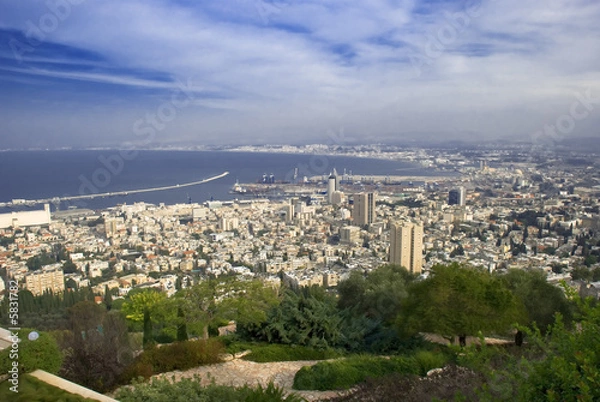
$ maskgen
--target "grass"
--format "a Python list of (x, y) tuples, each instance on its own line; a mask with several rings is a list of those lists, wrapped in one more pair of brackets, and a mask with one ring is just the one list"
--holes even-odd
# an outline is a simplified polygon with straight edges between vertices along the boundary
[(226, 351), (231, 354), (238, 353), (245, 350), (250, 350), (251, 353), (242, 358), (246, 360), (261, 363), (271, 362), (288, 361), (313, 360), (324, 360), (342, 357), (343, 353), (333, 349), (321, 350), (303, 346), (246, 342), (235, 342), (235, 341), (226, 346)]
[(94, 400), (86, 398), (73, 394), (52, 386), (33, 377), (27, 374), (19, 376), (18, 393), (11, 391), (12, 384), (6, 380), (0, 384), (0, 401), (23, 402), (54, 402), (58, 401), (65, 402), (95, 402)]

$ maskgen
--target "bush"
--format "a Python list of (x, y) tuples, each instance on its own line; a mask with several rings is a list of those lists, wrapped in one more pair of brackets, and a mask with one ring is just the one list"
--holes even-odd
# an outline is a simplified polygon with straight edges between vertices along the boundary
[(178, 370), (184, 370), (203, 365), (212, 364), (217, 363), (221, 361), (219, 355), (224, 352), (224, 348), (221, 342), (215, 339), (193, 341), (177, 342), (159, 347), (153, 347), (144, 351), (124, 372), (122, 383), (128, 383), (133, 379), (140, 377), (147, 378), (155, 374)]
[(152, 339), (156, 342), (160, 344), (168, 344), (172, 343), (176, 341), (176, 334), (175, 332), (170, 330), (171, 329), (163, 329)]
[(196, 377), (192, 379), (183, 379), (175, 384), (165, 379), (155, 379), (148, 383), (142, 383), (136, 384), (132, 387), (123, 388), (117, 392), (116, 398), (122, 402), (161, 402), (167, 400), (171, 402), (237, 402), (241, 401), (248, 402), (301, 402), (305, 400), (294, 393), (285, 397), (283, 390), (271, 384), (264, 388), (260, 386), (255, 389), (246, 386), (238, 388), (214, 385), (203, 387), (200, 383), (200, 378)]
[(298, 371), (294, 379), (294, 388), (300, 390), (344, 390), (364, 381), (368, 378), (378, 378), (393, 373), (420, 375), (424, 375), (433, 368), (444, 366), (448, 359), (441, 353), (435, 354), (431, 352), (423, 351), (411, 356), (386, 357), (360, 356), (329, 362), (321, 362), (311, 367), (304, 367)]
[(473, 402), (481, 400), (476, 390), (483, 384), (483, 376), (463, 367), (449, 366), (440, 372), (425, 378), (409, 375), (392, 374), (380, 378), (370, 379), (363, 383), (358, 385), (356, 391), (349, 395), (336, 397), (328, 400), (330, 402), (359, 402), (364, 401), (395, 402), (399, 400), (406, 402), (458, 401)]
[[(18, 355), (19, 371), (22, 373), (30, 372), (39, 369), (55, 374), (59, 371), (63, 360), (62, 355), (56, 341), (50, 334), (43, 332), (39, 333), (39, 338), (34, 341), (28, 340), (28, 334), (33, 330), (22, 328), (19, 332), (20, 340), (18, 347)], [(12, 366), (13, 359), (9, 358), (13, 348), (9, 347), (0, 352), (0, 373), (6, 373)]]
[(449, 362), (449, 358), (444, 354), (439, 352), (435, 352), (422, 350), (415, 353), (413, 358), (419, 369), (418, 375), (425, 376), (430, 369), (442, 367)]
[(268, 362), (287, 361), (318, 360), (326, 360), (340, 357), (344, 354), (333, 349), (316, 349), (304, 346), (294, 345), (259, 343), (237, 342), (239, 343), (231, 343), (227, 348), (227, 353), (238, 353), (245, 350), (252, 351), (242, 359), (262, 363)]

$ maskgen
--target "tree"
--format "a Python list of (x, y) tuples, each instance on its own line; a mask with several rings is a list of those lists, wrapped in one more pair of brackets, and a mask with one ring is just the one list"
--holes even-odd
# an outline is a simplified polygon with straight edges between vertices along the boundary
[(65, 274), (72, 273), (76, 273), (78, 270), (76, 265), (70, 260), (63, 262), (63, 271)]
[(32, 257), (27, 260), (26, 264), (28, 268), (32, 271), (39, 270), (42, 266), (51, 264), (56, 263), (56, 260), (44, 252), (44, 253)]
[(12, 237), (11, 237), (4, 236), (0, 237), (0, 246), (5, 247), (6, 247), (11, 244), (13, 244), (15, 240), (14, 236)]
[(65, 358), (61, 373), (64, 377), (77, 383), (104, 393), (113, 388), (117, 383), (119, 377), (127, 366), (132, 362), (133, 356), (128, 337), (127, 326), (119, 312), (108, 312), (100, 306), (90, 301), (82, 301), (68, 309), (68, 314), (70, 335), (64, 340)]
[(160, 305), (166, 299), (166, 295), (163, 293), (154, 289), (146, 289), (144, 290), (130, 295), (129, 300), (123, 304), (122, 309), (123, 312), (126, 316), (126, 318), (135, 322), (143, 322), (144, 333), (143, 342), (144, 348), (153, 342), (152, 317), (155, 314), (159, 311)]
[(568, 402), (600, 400), (600, 353), (598, 353), (598, 344), (600, 340), (600, 306), (590, 299), (582, 300), (571, 289), (564, 287), (569, 299), (575, 302), (580, 313), (576, 320), (577, 324), (576, 329), (571, 329), (564, 324), (560, 313), (545, 335), (536, 329), (522, 329), (528, 333), (529, 347), (524, 352), (524, 356), (516, 356), (512, 354), (482, 349), (481, 351), (471, 350), (472, 357), (479, 358), (491, 352), (495, 364), (483, 364), (482, 371), (486, 376), (486, 385), (481, 394), (482, 400), (529, 401), (564, 401)]
[(269, 312), (267, 321), (261, 332), (266, 341), (287, 344), (294, 344), (319, 348), (325, 348), (338, 346), (343, 343), (342, 318), (337, 311), (335, 298), (325, 292), (325, 290), (317, 286), (305, 287), (295, 290), (287, 290), (280, 305), (272, 308)]
[(277, 295), (275, 290), (265, 286), (259, 281), (242, 281), (236, 278), (221, 278), (206, 280), (178, 292), (172, 301), (182, 308), (189, 333), (200, 334), (207, 339), (209, 326), (214, 325), (219, 322), (226, 322), (232, 320), (237, 321), (240, 327), (250, 330), (252, 326), (257, 327), (266, 319), (266, 311), (273, 305), (277, 303)]
[(395, 265), (384, 265), (370, 272), (366, 275), (356, 271), (352, 272), (348, 279), (339, 283), (338, 288), (338, 308), (343, 319), (343, 333), (345, 340), (344, 347), (351, 350), (368, 350), (375, 353), (389, 353), (397, 350), (406, 344), (400, 338), (394, 322), (405, 305), (405, 301), (408, 296), (408, 286), (415, 280), (416, 275), (410, 274), (405, 268)]
[(577, 266), (573, 268), (571, 272), (571, 276), (573, 280), (581, 280), (588, 281), (588, 282), (592, 280), (592, 272), (589, 268), (582, 266)]
[(338, 286), (339, 297), (338, 304), (339, 309), (352, 309), (357, 313), (383, 322), (390, 323), (395, 319), (400, 311), (403, 302), (408, 296), (407, 287), (416, 277), (409, 273), (405, 268), (395, 265), (384, 265), (365, 276), (359, 272), (353, 271), (347, 280), (340, 282)]
[(408, 333), (423, 332), (433, 332), (441, 335), (452, 341), (458, 334), (461, 345), (465, 343), (467, 335), (475, 335), (480, 332), (485, 333), (508, 330), (510, 326), (518, 321), (522, 314), (517, 300), (505, 285), (486, 271), (453, 263), (449, 265), (436, 265), (427, 279), (415, 283), (409, 287), (409, 294), (399, 320), (402, 330)]
[(509, 270), (505, 275), (501, 275), (499, 278), (517, 298), (523, 306), (526, 314), (520, 318), (522, 318), (521, 324), (529, 326), (537, 326), (543, 334), (555, 321), (555, 314), (560, 313), (567, 325), (571, 322), (573, 317), (572, 306), (565, 296), (563, 291), (557, 287), (547, 282), (545, 276), (542, 272), (534, 271), (516, 270)]
[(568, 267), (567, 266), (563, 264), (557, 263), (552, 263), (551, 266), (552, 272), (556, 274), (562, 274), (564, 269)]
[(78, 286), (77, 287), (77, 282), (71, 278), (68, 278), (65, 282), (65, 287), (66, 289), (70, 289), (77, 290)]
[(187, 330), (187, 326), (185, 322), (185, 316), (183, 312), (183, 310), (181, 306), (179, 306), (177, 310), (177, 317), (179, 321), (177, 327), (177, 340), (180, 341), (184, 341), (188, 340)]
[(597, 263), (598, 262), (598, 258), (594, 255), (589, 255), (585, 257), (584, 261), (584, 265), (588, 267), (589, 267)]
[(460, 244), (450, 253), (450, 257), (452, 258), (456, 256), (464, 256), (464, 249), (462, 245)]
[(600, 281), (600, 267), (596, 267), (596, 268), (592, 270), (592, 281), (597, 282), (595, 281)]
[(107, 310), (110, 310), (112, 307), (112, 296), (108, 286), (105, 286), (104, 293), (104, 300), (103, 300)]
[(260, 328), (263, 323), (267, 320), (267, 314), (270, 309), (280, 303), (279, 291), (271, 287), (267, 286), (261, 281), (257, 280), (248, 282), (238, 281), (234, 281), (234, 293), (238, 297), (230, 297), (222, 300), (220, 308), (225, 320), (235, 320), (237, 324), (238, 332), (242, 332)]

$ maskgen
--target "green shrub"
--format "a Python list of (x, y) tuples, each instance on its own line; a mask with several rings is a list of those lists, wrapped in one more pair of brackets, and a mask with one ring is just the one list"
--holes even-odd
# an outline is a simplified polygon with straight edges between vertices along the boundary
[(441, 353), (435, 354), (431, 352), (423, 351), (411, 356), (384, 357), (364, 356), (357, 356), (339, 360), (319, 363), (311, 367), (304, 367), (298, 371), (294, 379), (294, 388), (301, 390), (337, 390), (348, 389), (368, 378), (378, 378), (393, 373), (420, 375), (425, 375), (430, 369), (443, 366), (447, 362), (447, 358)]
[(12, 361), (18, 361), (19, 365), (19, 372), (24, 373), (40, 369), (54, 374), (58, 372), (61, 366), (63, 358), (56, 341), (50, 334), (43, 332), (39, 332), (39, 338), (34, 341), (28, 340), (28, 335), (32, 330), (23, 328), (19, 331), (20, 341), (18, 344), (18, 350), (15, 351), (18, 357), (12, 360), (11, 355), (13, 349), (9, 347), (0, 352), (0, 373), (7, 373), (12, 366)]
[(173, 342), (176, 341), (176, 333), (170, 328), (163, 328), (158, 334), (154, 336), (153, 340), (158, 343), (161, 344), (168, 344)]
[(305, 390), (325, 390), (348, 389), (354, 384), (359, 382), (365, 378), (361, 378), (362, 373), (353, 365), (341, 362), (323, 362), (311, 367), (302, 367), (296, 374), (294, 380), (294, 389)]
[(425, 376), (430, 369), (442, 367), (449, 362), (449, 358), (444, 354), (439, 352), (435, 352), (422, 350), (415, 353), (413, 357), (419, 369), (418, 375)]
[(231, 343), (227, 348), (227, 353), (238, 353), (245, 350), (252, 351), (242, 359), (262, 363), (266, 362), (289, 361), (314, 360), (324, 360), (342, 357), (342, 353), (333, 349), (317, 349), (304, 346), (294, 345), (273, 344), (263, 343)]
[(221, 342), (215, 339), (193, 341), (177, 342), (159, 347), (153, 347), (146, 350), (139, 356), (135, 360), (125, 371), (123, 376), (122, 383), (129, 383), (130, 381), (139, 377), (148, 378), (155, 374), (178, 370), (184, 370), (203, 365), (217, 363), (221, 361), (219, 355), (224, 352), (224, 348)]
[(276, 387), (273, 383), (269, 383), (267, 387), (263, 388), (260, 384), (256, 389), (249, 389), (245, 387), (248, 390), (244, 402), (301, 402), (305, 401), (305, 399), (296, 394), (291, 394), (286, 397), (283, 389)]

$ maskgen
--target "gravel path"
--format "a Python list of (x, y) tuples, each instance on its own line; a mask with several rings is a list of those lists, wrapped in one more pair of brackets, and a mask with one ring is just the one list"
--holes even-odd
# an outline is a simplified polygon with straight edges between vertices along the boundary
[(258, 385), (266, 386), (269, 382), (273, 382), (277, 386), (284, 389), (288, 392), (295, 392), (310, 401), (315, 401), (339, 395), (341, 392), (333, 391), (297, 391), (292, 389), (294, 376), (299, 369), (304, 366), (312, 366), (320, 361), (294, 361), (263, 363), (257, 363), (240, 359), (236, 359), (222, 363), (199, 367), (184, 371), (178, 371), (159, 374), (153, 377), (172, 379), (174, 376), (175, 382), (183, 378), (192, 378), (197, 375), (201, 378), (201, 383), (205, 385), (209, 384), (214, 380), (214, 384), (231, 386)]

